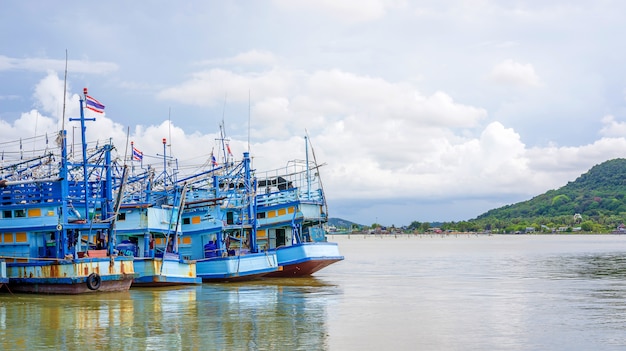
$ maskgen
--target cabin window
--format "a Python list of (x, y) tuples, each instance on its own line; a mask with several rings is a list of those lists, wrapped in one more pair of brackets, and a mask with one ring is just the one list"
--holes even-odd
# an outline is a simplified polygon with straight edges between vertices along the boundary
[(14, 242), (13, 233), (3, 233), (3, 242), (6, 243), (12, 243)]
[(257, 231), (257, 239), (266, 239), (267, 237), (267, 233), (265, 229), (261, 229)]
[(295, 210), (294, 207), (289, 207), (288, 209), (288, 213), (291, 214), (293, 214)]
[(190, 218), (183, 218), (183, 225), (187, 225), (191, 223)]
[(266, 217), (266, 213), (264, 212), (258, 212), (257, 215), (257, 219), (264, 219)]
[(7, 210), (3, 211), (3, 218), (10, 218), (14, 217), (12, 215), (12, 211), (10, 210)]
[(276, 211), (268, 211), (267, 214), (268, 218), (271, 218), (276, 217)]
[(278, 216), (281, 216), (286, 214), (286, 209), (279, 209), (278, 212)]
[(15, 234), (16, 240), (15, 238), (15, 242), (19, 243), (26, 242), (27, 242), (27, 234), (24, 232), (19, 232)]
[(26, 213), (24, 209), (17, 209), (19, 210), (15, 210), (15, 217), (17, 218), (22, 217), (26, 217)]
[(41, 209), (39, 208), (35, 208), (33, 209), (29, 209), (28, 212), (28, 217), (40, 217), (41, 215)]
[(192, 218), (192, 224), (198, 224), (202, 221), (201, 220), (200, 216), (195, 216), (193, 217)]
[(126, 216), (126, 213), (118, 213), (117, 218), (118, 221), (124, 221)]

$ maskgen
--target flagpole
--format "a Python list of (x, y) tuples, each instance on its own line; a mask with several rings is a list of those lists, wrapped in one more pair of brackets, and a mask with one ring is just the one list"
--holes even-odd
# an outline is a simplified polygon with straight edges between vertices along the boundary
[[(80, 115), (82, 143), (83, 168), (84, 184), (84, 189), (86, 197), (85, 204), (85, 219), (88, 220), (89, 218), (89, 205), (87, 200), (88, 198), (88, 175), (87, 162), (88, 164), (87, 155), (86, 128), (85, 123), (86, 119), (84, 115), (83, 102), (81, 98), (80, 105)], [(87, 87), (83, 89), (84, 95), (85, 101), (86, 101), (88, 93)], [(90, 118), (89, 121), (95, 121), (95, 118)]]
[(166, 161), (167, 157), (166, 150), (166, 138), (163, 138), (162, 140), (164, 153), (163, 158), (163, 175), (164, 175), (163, 179), (164, 185), (164, 189), (167, 185), (167, 165)]
[[(127, 136), (125, 145), (124, 162), (124, 166), (126, 166), (127, 158), (128, 152), (127, 154), (128, 148), (129, 134), (130, 130), (129, 132), (130, 127), (128, 125), (127, 128)], [(132, 147), (133, 143), (131, 140), (131, 156), (132, 154)]]

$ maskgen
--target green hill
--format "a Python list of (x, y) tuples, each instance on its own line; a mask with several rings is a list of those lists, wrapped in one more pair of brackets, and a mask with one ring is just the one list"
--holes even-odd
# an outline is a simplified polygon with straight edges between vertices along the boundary
[(339, 230), (349, 230), (354, 227), (362, 227), (362, 225), (346, 220), (339, 218), (329, 218), (328, 220), (328, 224), (329, 226), (333, 226)]
[(473, 222), (481, 223), (487, 226), (496, 225), (501, 228), (503, 222), (498, 225), (498, 221), (510, 222), (509, 224), (523, 223), (527, 224), (540, 225), (548, 223), (570, 225), (585, 222), (603, 226), (607, 228), (613, 228), (626, 219), (626, 159), (613, 159), (592, 167), (589, 171), (561, 188), (549, 191), (526, 201), (491, 210), (477, 217)]

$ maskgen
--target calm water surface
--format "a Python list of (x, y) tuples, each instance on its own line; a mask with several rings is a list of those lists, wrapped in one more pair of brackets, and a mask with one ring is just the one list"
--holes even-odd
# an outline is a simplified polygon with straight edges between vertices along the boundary
[(5, 349), (24, 350), (626, 350), (626, 236), (610, 235), (588, 236), (545, 236), (541, 235), (497, 236), (462, 235), (442, 237), (420, 236), (378, 236), (333, 236), (346, 260), (317, 273), (314, 278), (265, 280), (241, 283), (215, 284), (177, 288), (142, 288), (123, 293), (107, 293), (78, 296), (48, 296), (0, 293), (0, 344)]

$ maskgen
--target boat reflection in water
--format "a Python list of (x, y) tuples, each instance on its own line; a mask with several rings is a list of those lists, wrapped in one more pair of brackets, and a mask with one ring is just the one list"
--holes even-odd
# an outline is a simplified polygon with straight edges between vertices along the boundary
[(144, 289), (132, 289), (127, 292), (78, 296), (43, 296), (24, 294), (0, 294), (0, 340), (13, 348), (45, 350), (109, 349), (118, 346), (126, 350), (189, 349), (327, 349), (327, 313), (328, 297), (337, 295), (337, 287), (314, 278), (275, 279), (223, 284), (207, 284), (192, 286)]
[(122, 329), (132, 324), (133, 301), (129, 291), (103, 294), (59, 295), (18, 294), (0, 294), (0, 338), (5, 346), (10, 345), (10, 349), (17, 350), (54, 350), (105, 349), (111, 346), (112, 342), (120, 342), (123, 337), (121, 333)]
[[(314, 278), (295, 278), (291, 279), (266, 279), (252, 282), (217, 285), (210, 285), (210, 294), (203, 293), (198, 301), (198, 326), (200, 330), (199, 337), (206, 338), (210, 349), (264, 349), (268, 350), (291, 349), (314, 350), (327, 349), (327, 315), (328, 295), (335, 295), (337, 287), (327, 285)], [(206, 283), (202, 289), (207, 290)]]

